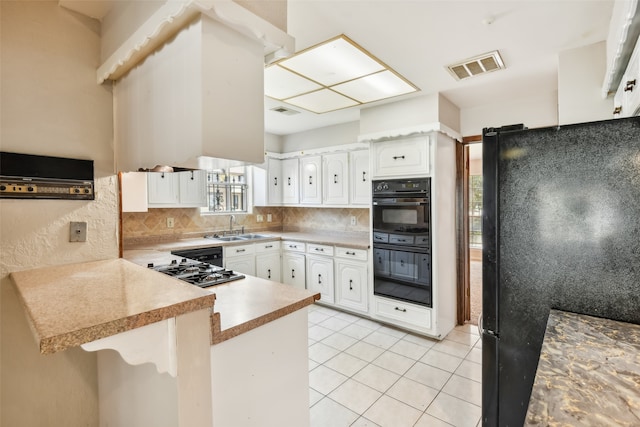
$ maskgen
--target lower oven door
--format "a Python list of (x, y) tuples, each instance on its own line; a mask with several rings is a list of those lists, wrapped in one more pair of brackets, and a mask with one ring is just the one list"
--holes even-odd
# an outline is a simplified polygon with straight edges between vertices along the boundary
[(431, 266), (431, 254), (423, 248), (417, 248), (395, 247), (391, 245), (374, 245), (374, 294), (377, 295), (430, 307), (432, 307)]

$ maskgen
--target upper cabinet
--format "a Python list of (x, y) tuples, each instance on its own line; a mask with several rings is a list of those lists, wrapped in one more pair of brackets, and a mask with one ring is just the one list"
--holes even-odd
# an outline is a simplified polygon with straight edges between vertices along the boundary
[(300, 158), (300, 186), (301, 196), (300, 200), (301, 204), (322, 204), (322, 156), (308, 156)]
[(420, 135), (422, 136), (402, 138), (372, 143), (371, 155), (373, 159), (372, 164), (373, 168), (372, 172), (373, 178), (407, 177), (414, 176), (426, 176), (430, 175), (429, 142), (428, 136)]
[(357, 150), (349, 153), (350, 187), (350, 203), (353, 205), (369, 205), (371, 200), (371, 184), (369, 166), (369, 150)]
[(195, 171), (172, 172), (148, 172), (148, 208), (203, 207), (207, 206), (206, 187), (206, 180), (207, 172), (203, 170), (193, 170)]
[(324, 203), (328, 205), (347, 205), (349, 202), (349, 165), (348, 161), (349, 157), (349, 153), (338, 153), (328, 154), (323, 156), (323, 165)]
[(639, 37), (632, 55), (627, 67), (623, 75), (614, 97), (614, 106), (613, 117), (616, 118), (628, 117), (636, 115), (640, 115), (640, 37)]
[(209, 158), (233, 159), (262, 164), (264, 157), (264, 89), (263, 85), (264, 57), (262, 41), (252, 39), (206, 16), (200, 16), (171, 39), (148, 56), (114, 84), (115, 137), (117, 170), (134, 171), (142, 167), (165, 165), (192, 168), (204, 168), (202, 162)]
[(282, 203), (286, 205), (295, 204), (299, 204), (299, 161), (296, 157), (291, 159), (286, 159), (281, 161), (282, 169)]

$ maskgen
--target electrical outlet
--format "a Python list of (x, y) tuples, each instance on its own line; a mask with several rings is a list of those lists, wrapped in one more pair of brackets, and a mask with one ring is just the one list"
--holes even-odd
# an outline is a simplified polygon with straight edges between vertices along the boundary
[(357, 224), (357, 220), (356, 216), (352, 215), (350, 218), (350, 224), (351, 226), (355, 226)]
[(267, 222), (272, 222), (272, 214), (268, 213), (270, 214), (267, 214)]
[(167, 229), (168, 228), (173, 228), (174, 226), (174, 218), (170, 217), (169, 216), (166, 220)]
[(69, 242), (86, 242), (87, 236), (87, 222), (70, 222), (70, 227)]
[(259, 223), (264, 221), (264, 219), (263, 215), (259, 214), (257, 214), (256, 217), (256, 222), (258, 222)]

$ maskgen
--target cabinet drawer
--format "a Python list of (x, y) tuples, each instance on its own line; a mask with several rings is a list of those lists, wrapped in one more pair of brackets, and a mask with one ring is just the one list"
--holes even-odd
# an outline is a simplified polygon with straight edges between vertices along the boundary
[(377, 297), (375, 299), (375, 310), (378, 315), (409, 324), (424, 329), (431, 329), (431, 310), (425, 307), (421, 307), (403, 302), (384, 299)]
[(292, 241), (283, 241), (282, 244), (282, 249), (285, 251), (299, 252), (303, 252), (303, 254), (306, 250), (306, 244), (304, 243)]
[(276, 252), (280, 251), (281, 247), (281, 242), (279, 241), (268, 241), (270, 242), (256, 243), (255, 246), (255, 252), (258, 253), (272, 252)]
[(247, 255), (251, 255), (255, 253), (254, 244), (243, 244), (245, 245), (240, 245), (226, 246), (224, 252), (224, 257), (227, 258), (231, 257)]
[(335, 247), (335, 256), (348, 259), (360, 260), (365, 261), (367, 260), (367, 250), (361, 249), (357, 249), (342, 247)]
[(405, 245), (414, 243), (414, 237), (409, 235), (402, 235), (390, 234), (389, 237), (389, 243), (400, 244), (405, 244)]
[(334, 246), (315, 244), (307, 244), (307, 253), (312, 254), (331, 256), (333, 256), (334, 252)]
[(389, 236), (387, 233), (375, 232), (373, 234), (373, 241), (375, 242), (384, 243), (388, 243), (389, 241)]
[(429, 141), (428, 137), (420, 136), (422, 137), (408, 138), (372, 143), (373, 167), (373, 173), (374, 177), (400, 176), (425, 176), (430, 173), (429, 166)]

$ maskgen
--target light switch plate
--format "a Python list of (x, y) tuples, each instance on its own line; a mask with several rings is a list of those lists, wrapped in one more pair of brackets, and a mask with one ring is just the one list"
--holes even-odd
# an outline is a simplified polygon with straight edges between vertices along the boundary
[(69, 242), (86, 242), (87, 236), (87, 222), (70, 222), (70, 227)]

